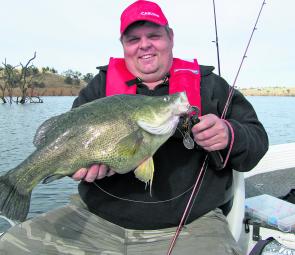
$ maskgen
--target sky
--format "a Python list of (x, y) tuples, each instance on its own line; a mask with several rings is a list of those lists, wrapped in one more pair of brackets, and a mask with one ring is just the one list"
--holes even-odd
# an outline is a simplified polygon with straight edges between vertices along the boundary
[[(21, 63), (26, 64), (36, 50), (37, 56), (33, 63), (37, 67), (53, 67), (61, 73), (69, 69), (79, 71), (83, 74), (90, 73), (97, 74), (96, 66), (108, 64), (109, 57), (123, 57), (122, 49), (119, 39), (120, 14), (134, 0), (41, 0), (0, 0), (1, 23), (0, 28), (0, 65), (6, 60), (8, 64), (17, 65)], [(295, 87), (295, 76), (292, 72), (295, 68), (295, 0), (266, 0), (266, 4), (263, 8), (259, 22), (235, 85), (240, 88), (255, 87), (278, 86)], [(174, 56), (185, 59), (197, 58), (200, 64), (215, 66), (217, 72), (217, 61), (216, 46), (213, 42), (215, 38), (213, 7), (213, 0), (155, 0), (162, 8), (169, 22), (170, 27), (174, 29)], [(215, 0), (221, 65), (221, 74), (231, 85), (235, 78), (260, 9), (262, 4), (263, 0)]]

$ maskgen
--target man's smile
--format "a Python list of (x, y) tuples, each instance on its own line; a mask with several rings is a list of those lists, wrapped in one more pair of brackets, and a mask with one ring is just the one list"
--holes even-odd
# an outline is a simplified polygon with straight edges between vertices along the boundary
[(143, 55), (138, 58), (140, 59), (150, 59), (156, 56), (154, 55), (156, 54), (145, 54), (147, 55)]

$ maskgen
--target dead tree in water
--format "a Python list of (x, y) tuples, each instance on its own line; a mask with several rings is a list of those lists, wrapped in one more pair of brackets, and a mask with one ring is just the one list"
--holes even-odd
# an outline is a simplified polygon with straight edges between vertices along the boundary
[(7, 89), (7, 85), (4, 80), (4, 68), (0, 67), (0, 89), (1, 93), (0, 98), (1, 99), (3, 103), (7, 103), (5, 96), (5, 92)]
[(33, 80), (38, 73), (38, 69), (30, 63), (36, 58), (36, 51), (33, 56), (24, 66), (21, 62), (18, 66), (13, 66), (6, 63), (6, 58), (4, 63), (2, 63), (4, 67), (1, 71), (0, 79), (4, 80), (0, 84), (0, 89), (2, 93), (2, 97), (0, 97), (4, 103), (6, 102), (5, 97), (5, 92), (7, 91), (10, 103), (14, 102), (13, 101), (13, 90), (18, 87), (20, 91), (20, 96), (16, 96), (16, 103), (25, 104), (26, 102), (35, 103), (43, 103), (43, 100), (38, 96), (34, 97), (32, 92), (30, 96), (28, 90), (28, 89), (34, 87)]
[[(27, 98), (27, 93), (28, 85), (31, 83), (33, 76), (32, 74), (31, 76), (29, 70), (31, 66), (30, 65), (31, 61), (33, 61), (36, 57), (36, 52), (35, 52), (33, 57), (30, 59), (29, 60), (25, 66), (22, 65), (22, 63), (20, 63), (21, 67), (21, 70), (19, 82), (19, 86), (21, 93), (21, 98), (19, 102), (17, 97), (17, 102), (23, 104), (26, 102)], [(31, 80), (28, 80), (29, 79)]]
[(13, 89), (15, 89), (16, 88), (18, 84), (19, 78), (18, 70), (16, 68), (19, 66), (13, 66), (9, 64), (6, 63), (6, 58), (4, 64), (3, 62), (4, 67), (1, 73), (1, 80), (3, 80), (3, 82), (1, 86), (1, 90), (2, 94), (1, 98), (4, 104), (5, 102), (6, 104), (5, 93), (7, 89), (10, 105), (13, 101)]

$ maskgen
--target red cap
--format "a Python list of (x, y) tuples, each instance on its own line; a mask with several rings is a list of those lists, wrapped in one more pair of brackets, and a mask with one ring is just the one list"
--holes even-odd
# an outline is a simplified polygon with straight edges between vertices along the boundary
[(168, 22), (160, 7), (155, 3), (150, 1), (140, 0), (138, 0), (126, 8), (121, 15), (121, 21), (120, 32), (121, 34), (125, 31), (128, 26), (137, 21), (148, 21), (163, 26), (168, 25)]

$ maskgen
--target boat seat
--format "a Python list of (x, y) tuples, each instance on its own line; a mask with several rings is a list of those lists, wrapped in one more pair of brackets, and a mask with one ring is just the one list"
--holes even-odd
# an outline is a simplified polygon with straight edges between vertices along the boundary
[(233, 194), (234, 194), (232, 206), (227, 216), (227, 220), (229, 225), (229, 228), (235, 240), (238, 242), (240, 238), (242, 232), (244, 216), (245, 214), (245, 186), (244, 173), (242, 172), (233, 171)]

